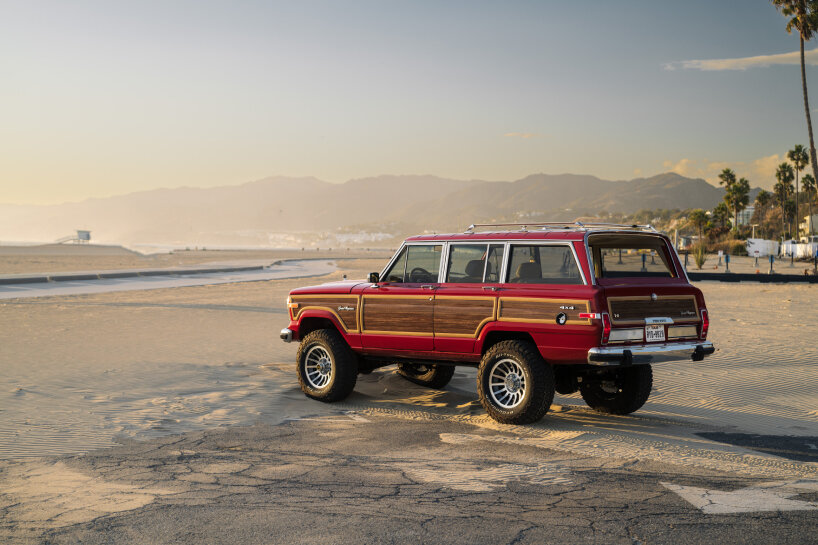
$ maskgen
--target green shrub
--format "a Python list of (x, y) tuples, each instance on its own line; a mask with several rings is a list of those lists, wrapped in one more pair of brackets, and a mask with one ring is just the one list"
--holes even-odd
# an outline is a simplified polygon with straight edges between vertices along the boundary
[(693, 254), (694, 260), (698, 269), (702, 269), (707, 257), (706, 249), (706, 245), (703, 243), (699, 243), (693, 247)]

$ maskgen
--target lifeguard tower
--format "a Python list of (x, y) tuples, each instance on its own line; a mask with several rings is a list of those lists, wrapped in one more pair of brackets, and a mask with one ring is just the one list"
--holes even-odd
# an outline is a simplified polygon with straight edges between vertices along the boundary
[(90, 241), (91, 237), (90, 230), (77, 230), (75, 235), (70, 235), (59, 239), (54, 242), (61, 244), (86, 244)]

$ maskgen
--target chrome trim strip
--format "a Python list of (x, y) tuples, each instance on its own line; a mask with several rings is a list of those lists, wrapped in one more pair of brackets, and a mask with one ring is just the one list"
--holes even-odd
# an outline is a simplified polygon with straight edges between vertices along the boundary
[(441, 252), (440, 261), (439, 265), (438, 272), (437, 284), (441, 284), (445, 278), (446, 273), (445, 269), (448, 259), (448, 255), (450, 246), (448, 241), (441, 241)]
[(503, 284), (508, 283), (508, 275), (507, 270), (509, 265), (510, 257), (510, 244), (511, 244), (508, 240), (504, 240), (504, 253), (502, 263), (501, 265), (502, 269), (498, 278), (498, 283)]
[[(678, 360), (691, 359), (698, 350), (702, 358), (711, 354), (715, 351), (714, 344), (710, 341), (693, 341), (680, 343), (666, 343), (651, 345), (645, 345), (593, 347), (588, 351), (587, 360), (588, 364), (603, 366), (616, 366), (620, 365), (653, 363)], [(631, 353), (629, 358), (626, 353)]]
[(583, 237), (583, 244), (585, 249), (586, 255), (591, 281), (591, 285), (595, 285), (597, 284), (595, 275), (594, 264), (590, 250), (590, 247), (588, 243), (588, 238), (591, 231), (586, 231)]

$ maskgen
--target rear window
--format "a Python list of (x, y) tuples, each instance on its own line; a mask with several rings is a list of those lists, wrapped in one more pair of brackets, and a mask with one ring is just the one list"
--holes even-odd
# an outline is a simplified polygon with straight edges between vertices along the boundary
[(671, 259), (668, 247), (664, 239), (657, 236), (634, 234), (601, 234), (589, 236), (589, 245), (592, 256), (596, 278), (673, 278), (677, 275)]

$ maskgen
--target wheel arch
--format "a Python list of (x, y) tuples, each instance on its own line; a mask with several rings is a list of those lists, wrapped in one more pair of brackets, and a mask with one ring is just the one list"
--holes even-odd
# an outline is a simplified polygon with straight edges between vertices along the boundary
[(298, 340), (302, 339), (311, 332), (321, 329), (333, 329), (340, 333), (349, 345), (349, 340), (346, 332), (340, 323), (334, 315), (328, 312), (324, 312), (317, 310), (306, 311), (299, 317), (298, 326)]
[(483, 333), (477, 341), (477, 348), (482, 356), (492, 347), (499, 342), (509, 340), (516, 340), (529, 342), (536, 345), (533, 337), (529, 332), (517, 329), (508, 329), (488, 328), (483, 330)]

